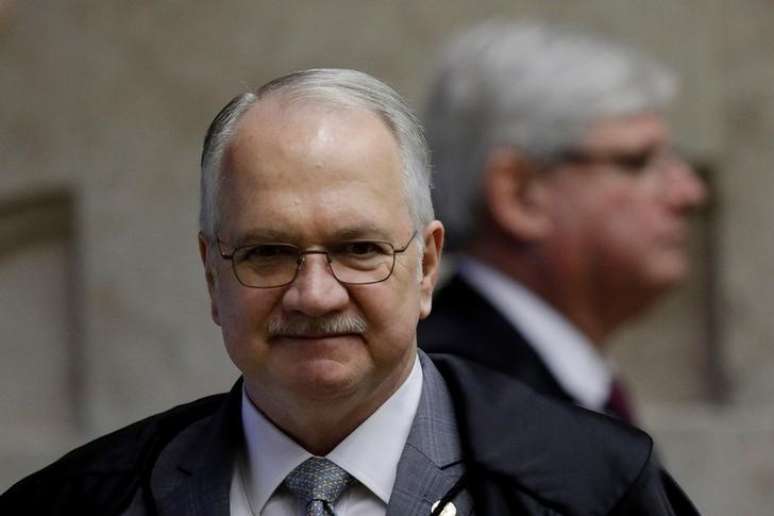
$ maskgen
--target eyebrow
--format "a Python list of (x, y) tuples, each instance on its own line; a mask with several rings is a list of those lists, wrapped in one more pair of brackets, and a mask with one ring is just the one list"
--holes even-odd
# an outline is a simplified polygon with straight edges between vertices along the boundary
[(632, 155), (639, 154), (653, 154), (657, 153), (662, 150), (670, 147), (671, 146), (656, 142), (651, 142), (649, 143), (638, 147), (634, 147), (627, 149), (621, 151), (620, 154), (628, 154)]
[[(321, 244), (332, 242), (354, 240), (368, 240), (385, 241), (389, 242), (395, 237), (382, 227), (366, 223), (366, 224), (350, 226), (335, 230), (329, 235), (325, 239)], [(291, 243), (297, 241), (297, 238), (285, 231), (265, 228), (267, 229), (253, 229), (245, 232), (236, 237), (232, 244), (236, 247), (240, 247), (254, 243), (268, 242), (277, 243)]]
[(267, 242), (287, 242), (289, 239), (289, 235), (282, 231), (267, 229), (253, 229), (238, 235), (232, 243), (236, 247), (241, 247), (252, 243)]
[(369, 224), (358, 226), (354, 226), (343, 228), (334, 232), (332, 236), (332, 240), (353, 240), (358, 239), (379, 240), (390, 241), (392, 235), (382, 227)]

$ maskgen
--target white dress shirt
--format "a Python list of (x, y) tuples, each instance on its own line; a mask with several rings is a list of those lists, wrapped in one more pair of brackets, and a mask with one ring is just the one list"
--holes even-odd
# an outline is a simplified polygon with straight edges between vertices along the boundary
[[(422, 387), (422, 370), (417, 357), (407, 379), (389, 399), (325, 457), (353, 476), (356, 481), (342, 494), (334, 505), (337, 516), (384, 516), (396, 477), (397, 468), (419, 403)], [(230, 500), (230, 516), (303, 516), (305, 507), (281, 484), (289, 473), (312, 455), (268, 420), (252, 403), (243, 388), (242, 411), (242, 422), (245, 438), (245, 453), (237, 461), (231, 483)]]
[(613, 379), (612, 366), (596, 349), (588, 338), (554, 308), (515, 280), (471, 257), (464, 257), (460, 262), (459, 273), (523, 335), (564, 390), (568, 392), (580, 405), (601, 413), (608, 398)]

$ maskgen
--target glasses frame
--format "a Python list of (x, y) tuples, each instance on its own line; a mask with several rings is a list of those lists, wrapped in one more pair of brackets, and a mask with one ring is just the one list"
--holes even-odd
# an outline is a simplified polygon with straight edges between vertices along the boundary
[(612, 166), (633, 175), (644, 172), (666, 162), (671, 163), (677, 162), (682, 163), (686, 161), (682, 154), (679, 150), (670, 146), (662, 149), (648, 148), (638, 151), (623, 151), (593, 152), (580, 149), (570, 149), (563, 152), (555, 159), (556, 164), (568, 163), (573, 165), (590, 166)]
[(396, 249), (392, 243), (385, 241), (374, 240), (369, 242), (384, 244), (391, 249), (391, 253), (392, 261), (389, 272), (385, 278), (377, 281), (359, 282), (349, 282), (341, 280), (337, 275), (333, 266), (333, 261), (328, 250), (304, 250), (291, 244), (281, 243), (275, 244), (291, 247), (297, 250), (296, 266), (294, 274), (290, 280), (282, 284), (267, 286), (256, 286), (245, 283), (239, 276), (237, 272), (237, 264), (234, 258), (235, 254), (241, 250), (254, 247), (261, 244), (253, 244), (241, 246), (234, 248), (231, 253), (224, 253), (221, 246), (224, 243), (217, 237), (218, 249), (219, 253), (222, 259), (230, 261), (232, 272), (239, 283), (248, 288), (267, 289), (284, 287), (290, 285), (295, 281), (307, 255), (316, 254), (325, 255), (327, 264), (332, 276), (342, 285), (368, 285), (380, 283), (387, 281), (393, 274), (396, 261), (396, 255), (404, 253), (409, 247), (420, 231), (415, 229), (408, 241), (403, 247)]

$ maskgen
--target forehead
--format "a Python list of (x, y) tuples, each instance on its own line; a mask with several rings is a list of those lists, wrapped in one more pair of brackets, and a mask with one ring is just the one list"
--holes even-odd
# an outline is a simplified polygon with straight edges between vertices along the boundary
[(605, 118), (596, 121), (587, 131), (583, 140), (583, 146), (588, 149), (635, 151), (648, 147), (656, 147), (668, 144), (670, 138), (669, 127), (662, 115), (655, 113), (643, 113), (635, 115)]
[(312, 102), (290, 102), (280, 98), (261, 101), (244, 115), (225, 157), (221, 202), (223, 212), (239, 231), (256, 229), (286, 230), (290, 233), (313, 233), (323, 226), (340, 231), (343, 225), (384, 226), (401, 219), (408, 211), (405, 199), (400, 152), (395, 137), (379, 116), (367, 110), (341, 107)]

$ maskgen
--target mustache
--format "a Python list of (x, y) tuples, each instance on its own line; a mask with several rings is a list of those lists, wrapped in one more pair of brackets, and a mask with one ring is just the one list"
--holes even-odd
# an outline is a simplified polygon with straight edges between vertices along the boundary
[(311, 317), (300, 315), (295, 315), (288, 318), (277, 318), (269, 320), (267, 329), (269, 337), (320, 337), (345, 334), (363, 334), (368, 328), (367, 323), (361, 317), (348, 315), (332, 315), (320, 317)]

